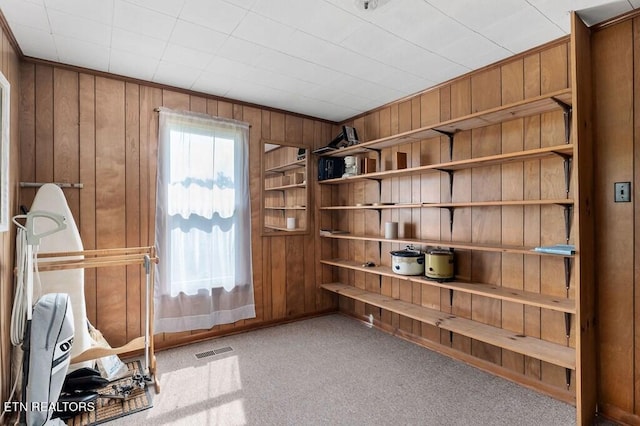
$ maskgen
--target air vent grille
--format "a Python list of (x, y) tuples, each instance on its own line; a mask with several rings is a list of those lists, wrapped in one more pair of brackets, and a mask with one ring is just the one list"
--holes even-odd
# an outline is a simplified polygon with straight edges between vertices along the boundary
[(221, 354), (233, 351), (234, 350), (230, 347), (222, 347), (224, 348), (220, 348), (202, 352), (194, 354), (196, 358), (199, 359), (212, 356)]

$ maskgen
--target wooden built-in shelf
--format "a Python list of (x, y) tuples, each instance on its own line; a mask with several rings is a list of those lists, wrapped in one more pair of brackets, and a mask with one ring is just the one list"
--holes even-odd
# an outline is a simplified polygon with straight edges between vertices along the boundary
[(339, 259), (332, 259), (330, 260), (320, 260), (322, 264), (374, 274), (428, 285), (436, 287), (468, 293), (522, 304), (566, 313), (575, 314), (576, 310), (575, 301), (568, 298), (552, 296), (515, 289), (506, 287), (487, 284), (458, 281), (440, 281), (428, 279), (423, 276), (409, 276), (396, 274), (387, 266), (363, 266), (361, 262)]
[(562, 104), (569, 106), (572, 101), (571, 89), (564, 89), (559, 91), (475, 113), (428, 126), (423, 127), (398, 134), (323, 153), (326, 156), (337, 156), (352, 155), (370, 150), (378, 150), (404, 143), (411, 143), (425, 139), (443, 136), (443, 134), (453, 134), (457, 132), (493, 125), (520, 118), (531, 116), (562, 109)]
[(280, 186), (268, 188), (265, 188), (264, 191), (283, 191), (289, 189), (300, 188), (304, 188), (306, 187), (306, 183), (303, 183), (299, 184), (293, 184)]
[(387, 239), (381, 236), (367, 235), (359, 235), (348, 233), (338, 233), (334, 234), (321, 234), (321, 238), (328, 238), (363, 241), (382, 242), (397, 244), (418, 246), (422, 245), (451, 248), (456, 249), (506, 253), (542, 256), (563, 257), (571, 258), (575, 255), (564, 255), (534, 251), (534, 247), (530, 247), (484, 244), (465, 242), (434, 240), (426, 240), (410, 238)]
[(273, 206), (271, 207), (267, 206), (263, 208), (266, 210), (306, 210), (306, 207), (304, 206)]
[(547, 205), (559, 205), (566, 206), (573, 205), (573, 200), (567, 199), (553, 199), (551, 200), (504, 200), (490, 201), (468, 202), (444, 203), (411, 203), (405, 204), (401, 203), (395, 204), (367, 204), (351, 206), (334, 206), (320, 207), (321, 210), (347, 210), (370, 209), (390, 209), (413, 208), (453, 208), (476, 207), (505, 206)]
[(403, 169), (382, 171), (363, 174), (342, 178), (343, 177), (318, 181), (322, 184), (341, 184), (361, 180), (384, 179), (433, 172), (446, 172), (465, 169), (503, 164), (514, 162), (559, 157), (568, 157), (573, 155), (573, 144), (564, 144), (550, 147), (508, 153), (475, 158), (433, 164)]
[(292, 232), (296, 232), (305, 231), (305, 229), (301, 228), (297, 228), (291, 229), (284, 227), (283, 227), (272, 225), (265, 224), (264, 226), (269, 229), (281, 231)]
[(299, 168), (302, 168), (306, 166), (306, 159), (301, 159), (303, 160), (298, 160), (293, 162), (281, 165), (276, 167), (268, 168), (264, 171), (265, 175), (270, 174), (280, 174), (292, 170)]
[(523, 335), (519, 333), (500, 328), (407, 302), (339, 283), (327, 283), (320, 286), (326, 290), (418, 321), (458, 334), (502, 348), (572, 370), (576, 369), (576, 354), (574, 348)]

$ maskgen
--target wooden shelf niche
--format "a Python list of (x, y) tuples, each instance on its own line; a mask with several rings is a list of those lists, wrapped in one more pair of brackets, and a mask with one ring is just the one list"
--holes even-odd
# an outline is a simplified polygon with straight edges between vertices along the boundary
[(264, 148), (262, 163), (262, 209), (263, 235), (274, 235), (304, 233), (308, 232), (308, 207), (309, 203), (308, 178), (308, 157), (309, 149), (303, 145), (278, 141), (262, 140)]

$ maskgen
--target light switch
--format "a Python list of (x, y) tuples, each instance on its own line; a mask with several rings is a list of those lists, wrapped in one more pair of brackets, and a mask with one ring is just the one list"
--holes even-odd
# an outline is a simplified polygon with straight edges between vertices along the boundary
[(631, 200), (630, 186), (630, 182), (617, 182), (614, 184), (615, 198), (615, 202), (630, 202)]

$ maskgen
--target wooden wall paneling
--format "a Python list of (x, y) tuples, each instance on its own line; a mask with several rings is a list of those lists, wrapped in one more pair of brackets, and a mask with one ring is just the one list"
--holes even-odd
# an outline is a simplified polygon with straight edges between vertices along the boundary
[(51, 160), (54, 155), (54, 147), (53, 142), (54, 138), (53, 129), (54, 122), (53, 111), (53, 67), (42, 65), (36, 65), (35, 85), (36, 89), (35, 107), (36, 115), (35, 156), (36, 160), (35, 179), (38, 182), (52, 182), (54, 177), (53, 163)]
[(548, 93), (565, 88), (570, 87), (569, 76), (569, 60), (568, 43), (564, 43), (557, 46), (540, 52), (540, 74), (541, 94)]
[(634, 318), (634, 275), (633, 238), (634, 220), (633, 203), (613, 203), (612, 191), (614, 182), (632, 180), (634, 167), (632, 154), (634, 137), (633, 114), (634, 75), (633, 70), (633, 21), (626, 21), (592, 34), (592, 67), (595, 81), (594, 90), (596, 125), (594, 132), (597, 138), (594, 151), (594, 171), (596, 216), (595, 220), (596, 264), (598, 309), (598, 346), (600, 391), (598, 403), (610, 405), (629, 413), (634, 413), (634, 355), (632, 349), (634, 341), (633, 329), (630, 325)]
[[(9, 171), (9, 214), (12, 215), (18, 212), (19, 196), (18, 186), (21, 176), (19, 167), (12, 167), (19, 164), (21, 145), (20, 131), (22, 127), (19, 114), (22, 109), (20, 102), (23, 98), (21, 77), (21, 69), (18, 58), (9, 41), (8, 37), (4, 32), (0, 32), (2, 55), (0, 66), (2, 72), (10, 84), (10, 103), (9, 164), (13, 165)], [(0, 279), (0, 401), (7, 401), (14, 376), (11, 370), (12, 358), (12, 347), (10, 341), (10, 318), (13, 301), (13, 273), (12, 262), (15, 251), (16, 228), (9, 223), (9, 231), (4, 233), (0, 236), (2, 264)]]
[[(95, 77), (87, 74), (81, 73), (79, 77), (79, 178), (84, 187), (80, 192), (78, 226), (84, 249), (96, 249), (96, 213), (95, 209), (96, 201), (96, 135), (95, 128), (96, 124), (95, 105)], [(92, 324), (97, 325), (97, 307), (98, 303), (97, 296), (97, 277), (95, 269), (86, 269), (84, 273), (85, 283), (85, 297), (87, 317)]]
[[(471, 113), (471, 80), (467, 78), (452, 83), (449, 90), (450, 101), (448, 111), (451, 119), (466, 115)], [(454, 215), (454, 223), (451, 241), (472, 241), (471, 208), (456, 208)], [(455, 173), (451, 202), (472, 201), (471, 184), (471, 170), (462, 170)], [(472, 144), (471, 131), (464, 131), (456, 134), (454, 143), (453, 160), (472, 158)], [(471, 318), (472, 306), (472, 295), (461, 292), (454, 292), (451, 314)], [(472, 254), (468, 251), (457, 251), (456, 256), (456, 272), (462, 276), (471, 279), (471, 266)], [(465, 353), (471, 353), (471, 339), (465, 336), (455, 335), (450, 343), (453, 348)], [(443, 177), (443, 193), (448, 195), (449, 189), (448, 177)], [(450, 220), (448, 213), (445, 213), (446, 220), (442, 222), (447, 228)], [(446, 332), (446, 336), (442, 336), (443, 341), (447, 341), (451, 334)], [(443, 120), (445, 114), (441, 112)]]
[[(53, 128), (53, 181), (75, 183), (79, 181), (79, 135), (78, 122), (79, 118), (78, 101), (78, 73), (70, 70), (53, 69), (53, 120), (55, 124)], [(79, 189), (64, 189), (64, 194), (75, 221), (79, 217)]]
[(304, 264), (305, 256), (310, 255), (305, 252), (304, 236), (293, 236), (289, 237), (284, 237), (286, 246), (285, 260), (286, 276), (285, 296), (286, 304), (286, 315), (289, 316), (299, 315), (304, 313), (305, 299), (305, 286), (304, 282), (305, 278)]
[[(524, 97), (532, 97), (541, 95), (541, 76), (540, 53), (535, 53), (525, 57), (523, 61), (524, 85)], [(524, 245), (529, 246), (540, 246), (540, 206), (524, 206)], [(540, 161), (524, 161), (524, 199), (540, 199)], [(540, 292), (540, 257), (534, 256), (524, 256), (524, 287), (525, 291)], [(524, 149), (534, 149), (540, 147), (540, 116), (524, 118)], [(541, 308), (525, 306), (524, 311), (524, 335), (540, 338), (540, 322)], [(534, 358), (525, 356), (525, 375), (537, 379), (541, 379), (541, 362)]]
[[(125, 168), (126, 184), (125, 195), (126, 217), (126, 247), (141, 247), (141, 216), (143, 212), (140, 209), (141, 187), (140, 183), (142, 171), (140, 164), (140, 88), (138, 84), (130, 83), (125, 83)], [(142, 335), (144, 331), (144, 310), (141, 309), (143, 300), (144, 284), (141, 273), (142, 268), (138, 265), (126, 266), (126, 308), (127, 341)]]
[[(249, 130), (249, 152), (250, 164), (249, 171), (251, 214), (251, 251), (253, 278), (253, 284), (256, 318), (246, 320), (247, 323), (262, 321), (264, 316), (263, 291), (263, 270), (262, 233), (260, 214), (261, 214), (260, 202), (261, 190), (261, 169), (260, 164), (263, 150), (262, 141), (262, 114), (260, 110), (256, 108), (245, 107), (243, 114), (244, 114), (243, 120), (252, 124)], [(209, 108), (207, 102), (205, 101), (205, 108)]]
[[(19, 170), (20, 176), (20, 181), (35, 182), (36, 178), (36, 104), (35, 100), (36, 94), (35, 78), (36, 70), (35, 65), (30, 63), (22, 63), (20, 70), (21, 77), (20, 105), (19, 114), (20, 118), (19, 123), (19, 138), (20, 166)], [(24, 189), (20, 190), (20, 203), (26, 206), (30, 206), (35, 195), (35, 189)]]
[[(578, 230), (576, 240), (580, 250), (573, 275), (574, 283), (579, 281), (580, 285), (575, 291), (578, 310), (575, 320), (575, 330), (576, 346), (578, 353), (575, 382), (577, 407), (576, 414), (578, 424), (589, 424), (593, 423), (598, 404), (596, 336), (595, 322), (596, 316), (596, 282), (594, 278), (595, 255), (594, 212), (592, 208), (594, 201), (594, 182), (592, 172), (594, 167), (593, 112), (594, 99), (592, 74), (591, 33), (574, 12), (572, 17), (571, 60), (571, 80), (574, 85), (573, 104), (578, 106), (572, 124), (573, 141), (579, 141), (573, 151), (578, 153), (578, 169), (573, 168), (574, 194), (578, 195), (577, 211), (575, 225)], [(637, 371), (633, 372), (637, 383)], [(637, 384), (635, 388), (638, 395)], [(634, 66), (636, 73), (638, 68)]]
[[(520, 59), (501, 66), (501, 77), (502, 99), (503, 104), (515, 102), (524, 99), (524, 59)], [(502, 207), (502, 244), (524, 246), (524, 207)], [(524, 164), (517, 163), (501, 165), (501, 187), (503, 200), (516, 200), (523, 199), (524, 183)], [(524, 255), (502, 254), (501, 275), (502, 286), (523, 290)], [(502, 153), (519, 151), (524, 149), (523, 119), (502, 123)], [(518, 333), (524, 333), (524, 305), (503, 301), (501, 305), (502, 328), (508, 329)], [(502, 365), (508, 369), (524, 374), (524, 356), (507, 350), (502, 350)]]
[[(634, 127), (637, 127), (640, 122), (640, 92), (636, 89), (640, 85), (640, 55), (637, 50), (640, 45), (640, 18), (636, 17), (633, 21), (634, 57)], [(640, 280), (640, 245), (640, 235), (637, 231), (640, 227), (640, 210), (636, 201), (634, 203), (633, 209), (634, 219), (633, 225), (634, 229), (634, 292), (638, 295)], [(640, 134), (635, 130), (634, 135), (633, 162), (634, 164), (634, 172), (632, 182), (632, 199), (636, 200), (640, 199), (640, 157)], [(638, 418), (640, 415), (640, 373), (637, 367), (634, 367), (634, 410), (633, 414)], [(640, 327), (634, 327), (634, 360), (635, 366), (640, 366)], [(634, 311), (633, 324), (640, 324), (640, 300), (635, 297), (634, 304)], [(585, 337), (581, 339), (580, 344), (582, 348), (589, 349), (591, 341)], [(592, 359), (587, 358), (579, 360), (587, 369)], [(587, 398), (582, 404), (588, 406), (591, 402)], [(581, 299), (589, 299), (581, 293)], [(590, 307), (591, 305), (585, 301), (583, 305)], [(585, 382), (590, 377), (584, 377)], [(581, 245), (584, 243), (581, 237)], [(584, 318), (580, 323), (585, 322)]]
[(287, 277), (288, 275), (286, 258), (287, 252), (287, 237), (270, 237), (271, 263), (271, 287), (272, 319), (282, 319), (286, 317), (287, 313)]
[[(125, 192), (126, 181), (125, 158), (125, 117), (124, 106), (125, 86), (123, 82), (96, 76), (96, 189), (96, 243), (98, 248), (108, 248), (123, 247), (126, 243), (125, 237), (126, 233)], [(97, 270), (97, 293), (98, 305), (96, 326), (104, 335), (112, 346), (118, 346), (126, 343), (126, 267), (110, 267)]]

